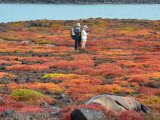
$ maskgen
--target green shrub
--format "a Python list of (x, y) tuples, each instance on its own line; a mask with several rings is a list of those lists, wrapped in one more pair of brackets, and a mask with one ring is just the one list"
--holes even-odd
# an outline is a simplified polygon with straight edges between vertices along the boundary
[(58, 77), (65, 76), (65, 74), (59, 73), (48, 73), (50, 74), (46, 74), (42, 77), (45, 78), (53, 78)]
[(34, 102), (36, 100), (43, 100), (41, 99), (45, 97), (46, 96), (41, 93), (33, 90), (27, 89), (17, 89), (15, 90), (11, 93), (12, 97), (16, 99), (21, 101), (25, 101)]

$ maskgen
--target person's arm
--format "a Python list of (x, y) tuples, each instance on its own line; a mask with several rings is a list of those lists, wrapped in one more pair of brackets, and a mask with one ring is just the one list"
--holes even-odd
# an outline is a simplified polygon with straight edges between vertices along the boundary
[(87, 36), (88, 34), (85, 30), (84, 32), (84, 36)]

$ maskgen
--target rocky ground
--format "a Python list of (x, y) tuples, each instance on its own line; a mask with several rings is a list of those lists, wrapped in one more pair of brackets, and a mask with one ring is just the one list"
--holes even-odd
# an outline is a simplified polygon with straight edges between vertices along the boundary
[[(96, 95), (103, 94), (111, 94), (131, 97), (139, 101), (153, 110), (155, 114), (146, 117), (145, 120), (153, 119), (158, 120), (158, 115), (160, 111), (160, 56), (159, 52), (160, 48), (160, 21), (134, 20), (102, 19), (100, 18), (94, 19), (91, 18), (86, 20), (68, 21), (54, 21), (44, 20), (20, 22), (0, 24), (0, 111), (1, 115), (0, 119), (13, 119), (17, 120), (22, 119), (32, 120), (33, 119), (44, 120), (69, 119), (69, 111), (71, 112), (77, 105), (81, 105), (85, 101)], [(70, 37), (70, 30), (73, 24), (77, 23), (79, 22), (88, 26), (90, 31), (86, 49), (84, 50), (80, 49), (76, 51), (73, 49), (74, 42)]]

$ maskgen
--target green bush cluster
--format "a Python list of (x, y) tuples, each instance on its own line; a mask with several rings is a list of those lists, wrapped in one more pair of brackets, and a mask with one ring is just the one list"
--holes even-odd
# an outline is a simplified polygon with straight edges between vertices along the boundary
[(23, 101), (33, 101), (38, 99), (42, 97), (44, 97), (46, 96), (41, 93), (40, 92), (29, 89), (17, 89), (13, 91), (12, 90), (12, 94), (11, 92), (12, 97), (18, 100)]
[(52, 78), (64, 76), (66, 74), (58, 73), (48, 73), (50, 74), (46, 74), (42, 77), (45, 78)]

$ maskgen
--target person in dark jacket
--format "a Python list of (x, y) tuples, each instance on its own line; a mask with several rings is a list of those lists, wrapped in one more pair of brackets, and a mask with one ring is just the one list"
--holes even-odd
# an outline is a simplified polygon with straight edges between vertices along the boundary
[(80, 48), (81, 46), (81, 30), (80, 25), (81, 27), (80, 23), (77, 23), (75, 29), (74, 27), (73, 31), (75, 35), (74, 34), (75, 46), (75, 50), (77, 50), (79, 46)]

